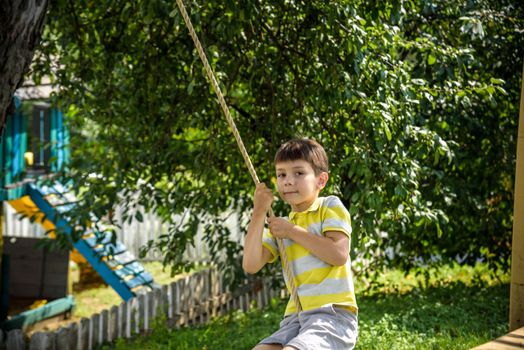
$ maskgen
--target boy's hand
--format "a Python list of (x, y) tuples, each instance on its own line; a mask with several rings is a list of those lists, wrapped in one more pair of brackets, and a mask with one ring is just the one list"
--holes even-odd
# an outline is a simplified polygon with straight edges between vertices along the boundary
[(265, 215), (271, 207), (272, 203), (274, 199), (274, 196), (271, 190), (264, 183), (260, 183), (256, 185), (254, 197), (254, 212), (263, 212)]
[(268, 218), (267, 220), (270, 232), (274, 237), (283, 239), (285, 238), (290, 239), (293, 228), (296, 226), (285, 219), (280, 217), (272, 217)]

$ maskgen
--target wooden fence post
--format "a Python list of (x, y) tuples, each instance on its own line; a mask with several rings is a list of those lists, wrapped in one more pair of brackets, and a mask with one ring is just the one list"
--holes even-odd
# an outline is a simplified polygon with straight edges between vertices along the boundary
[(70, 333), (72, 328), (68, 327), (60, 327), (55, 333), (55, 339), (56, 349), (59, 350), (73, 350), (74, 348), (71, 344)]
[(112, 342), (117, 339), (118, 335), (118, 327), (119, 329), (118, 321), (119, 323), (118, 314), (118, 308), (115, 304), (110, 308), (109, 312), (108, 329), (108, 342)]
[(108, 341), (109, 321), (109, 312), (106, 308), (106, 310), (103, 310), (100, 314), (99, 337), (99, 344), (103, 344)]
[(100, 329), (100, 315), (97, 313), (90, 318), (90, 349), (93, 349), (99, 345)]
[(128, 321), (127, 314), (127, 302), (123, 302), (119, 305), (118, 310), (118, 337), (123, 338), (127, 338)]
[(155, 312), (154, 307), (155, 300), (155, 295), (154, 291), (151, 291), (146, 294), (145, 302), (146, 304), (146, 311), (147, 327), (143, 327), (145, 331), (150, 331), (152, 328), (151, 323), (154, 317)]
[(212, 298), (211, 285), (212, 272), (209, 268), (208, 270), (207, 268), (205, 277), (203, 283), (204, 281), (204, 289), (203, 312), (204, 314), (202, 320), (203, 322), (207, 322), (211, 319), (213, 303)]
[(69, 325), (69, 339), (70, 349), (72, 350), (76, 350), (78, 347), (78, 324), (79, 323), (75, 322)]
[[(151, 314), (152, 320), (155, 319), (159, 318), (161, 316), (162, 298), (162, 289), (160, 288), (155, 288), (150, 292), (152, 293)], [(150, 325), (150, 326), (152, 330), (153, 325)]]
[(187, 277), (177, 281), (178, 296), (177, 303), (177, 309), (180, 315), (179, 324), (177, 325), (181, 326), (186, 325), (188, 321), (188, 311), (187, 311), (189, 307), (188, 294), (189, 287), (187, 282), (189, 281)]
[(151, 290), (153, 291), (148, 292), (149, 298), (147, 301), (148, 313), (148, 326), (145, 331), (150, 331), (152, 328), (152, 324), (151, 324), (156, 314), (156, 306), (155, 308), (156, 300), (155, 302), (156, 295), (155, 290)]
[(211, 267), (210, 272), (210, 288), (211, 310), (211, 317), (217, 317), (219, 313), (220, 303), (221, 302), (219, 298), (220, 294), (219, 286), (219, 282), (216, 269)]
[(127, 325), (126, 330), (126, 337), (124, 338), (131, 338), (132, 334), (137, 333), (138, 331), (137, 327), (138, 327), (136, 320), (137, 314), (136, 306), (136, 302), (137, 298), (136, 297), (127, 301), (127, 306), (126, 321)]
[(171, 285), (171, 296), (172, 300), (171, 304), (173, 317), (173, 325), (177, 328), (178, 328), (180, 320), (181, 315), (180, 310), (180, 293), (178, 280), (177, 282), (173, 282)]
[[(55, 341), (54, 334), (49, 332), (37, 332), (31, 337), (29, 347), (30, 350), (55, 350)], [(11, 349), (8, 344), (7, 349)], [(25, 348), (20, 348), (23, 349)]]
[(19, 329), (14, 329), (16, 330), (9, 331), (7, 334), (7, 342), (6, 340), (7, 349), (11, 350), (25, 350), (25, 341), (23, 331)]
[(160, 303), (159, 307), (160, 317), (164, 318), (164, 324), (167, 324), (167, 321), (170, 317), (169, 313), (170, 313), (169, 301), (170, 295), (170, 289), (168, 285), (163, 285), (160, 290)]
[(148, 302), (150, 296), (148, 292), (147, 294), (142, 294), (138, 295), (137, 299), (138, 307), (138, 333), (147, 329), (149, 323), (148, 316)]
[(90, 321), (86, 318), (82, 318), (79, 323), (78, 332), (78, 350), (87, 350), (89, 347), (89, 331), (90, 325), (89, 327)]
[(194, 320), (194, 301), (197, 294), (196, 289), (196, 281), (197, 273), (190, 278), (188, 276), (186, 279), (186, 287), (183, 292), (184, 298), (187, 304), (187, 320), (186, 324), (192, 324)]
[(179, 296), (178, 285), (176, 282), (172, 282), (169, 286), (170, 293), (170, 297), (169, 306), (170, 310), (169, 315), (170, 313), (169, 320), (170, 318), (169, 324), (175, 327), (178, 325), (179, 317), (180, 317), (179, 310)]

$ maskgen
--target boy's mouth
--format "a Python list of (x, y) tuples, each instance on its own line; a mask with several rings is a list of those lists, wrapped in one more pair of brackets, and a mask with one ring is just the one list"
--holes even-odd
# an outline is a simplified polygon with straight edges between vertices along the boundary
[(298, 191), (287, 191), (289, 192), (284, 192), (284, 195), (297, 194), (298, 194)]

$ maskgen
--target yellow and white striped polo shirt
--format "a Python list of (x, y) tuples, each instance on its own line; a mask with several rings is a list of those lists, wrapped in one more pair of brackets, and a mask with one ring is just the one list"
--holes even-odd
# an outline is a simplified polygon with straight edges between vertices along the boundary
[[(303, 311), (309, 310), (332, 304), (350, 310), (356, 314), (358, 310), (355, 297), (351, 268), (351, 262), (349, 258), (346, 264), (342, 266), (333, 266), (312, 255), (308, 250), (291, 240), (284, 239), (284, 245), (286, 250), (288, 261), (291, 265)], [(339, 198), (334, 196), (320, 197), (304, 212), (291, 212), (288, 221), (301, 227), (314, 234), (324, 236), (327, 231), (338, 231), (344, 233), (351, 239), (351, 221), (349, 213)], [(274, 262), (279, 254), (275, 238), (271, 234), (266, 228), (263, 238), (263, 245), (270, 250), (273, 256), (270, 262)], [(294, 302), (291, 297), (286, 307), (285, 316), (297, 312)], [(289, 287), (286, 279), (286, 285)]]

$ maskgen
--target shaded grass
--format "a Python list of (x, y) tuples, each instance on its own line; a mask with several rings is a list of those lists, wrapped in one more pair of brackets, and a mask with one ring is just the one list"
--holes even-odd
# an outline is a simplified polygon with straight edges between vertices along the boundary
[[(357, 281), (357, 297), (360, 310), (359, 319), (360, 334), (357, 349), (468, 349), (504, 334), (508, 331), (509, 276), (493, 276), (485, 266), (479, 265), (474, 268), (455, 266), (406, 276), (400, 271), (390, 271), (372, 284), (368, 281)], [(250, 349), (261, 339), (269, 335), (277, 329), (285, 308), (285, 302), (281, 300), (274, 300), (270, 306), (262, 310), (253, 310), (246, 313), (238, 311), (224, 317), (217, 318), (208, 325), (176, 330), (167, 329), (160, 320), (150, 335), (130, 341), (121, 340), (111, 347), (118, 349), (207, 349)]]
[(416, 289), (408, 293), (395, 295), (379, 293), (371, 296), (364, 296), (359, 299), (360, 313), (359, 321), (360, 331), (358, 349), (467, 349), (486, 342), (507, 332), (508, 324), (509, 285), (505, 284), (490, 286), (467, 285), (462, 282), (453, 282), (447, 285), (429, 288), (422, 290)]

